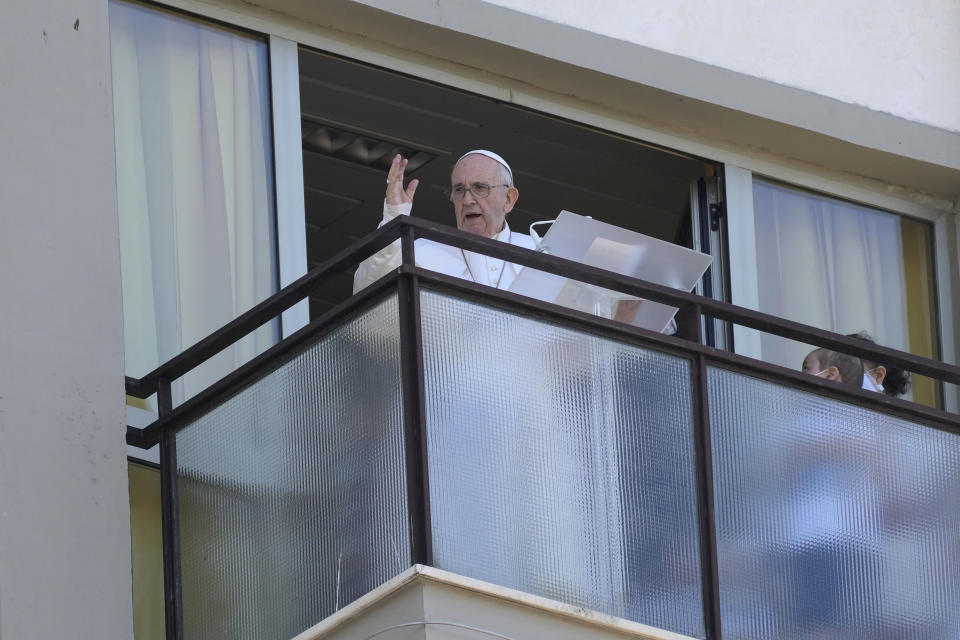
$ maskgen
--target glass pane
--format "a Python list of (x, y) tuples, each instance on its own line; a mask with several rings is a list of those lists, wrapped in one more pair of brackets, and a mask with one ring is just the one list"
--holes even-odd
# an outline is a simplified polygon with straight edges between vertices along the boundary
[[(262, 40), (146, 6), (116, 1), (109, 4), (125, 342), (126, 374), (140, 377), (277, 291), (277, 270), (267, 43)], [(174, 383), (175, 403), (201, 390), (276, 341), (277, 323), (268, 324)]]
[(699, 558), (688, 361), (431, 292), (423, 292), (422, 304), (432, 527), (435, 565), (453, 572), (690, 635), (703, 636)]
[(960, 437), (855, 406), (723, 370), (711, 369), (708, 376), (712, 434), (723, 634), (725, 639), (818, 640), (826, 638), (913, 638), (952, 640), (960, 637), (960, 523)]
[[(759, 180), (753, 180), (756, 228), (760, 311), (845, 334), (867, 331), (880, 344), (936, 359), (939, 353), (936, 332), (930, 225), (901, 216)], [(761, 339), (764, 360), (797, 370), (812, 347), (765, 333)], [(937, 385), (927, 378), (916, 377), (910, 398), (929, 405), (937, 405), (939, 394)]]
[(397, 305), (395, 296), (360, 314), (178, 433), (178, 447), (184, 615), (186, 638), (289, 638), (404, 570), (410, 563), (401, 410)]

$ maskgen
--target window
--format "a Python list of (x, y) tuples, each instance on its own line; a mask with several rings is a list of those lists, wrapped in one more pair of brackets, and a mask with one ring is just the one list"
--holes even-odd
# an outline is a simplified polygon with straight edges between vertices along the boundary
[[(938, 355), (935, 315), (931, 230), (930, 225), (891, 213), (803, 191), (764, 180), (754, 178), (753, 189), (760, 311), (845, 334), (867, 330), (879, 344), (936, 359)], [(766, 334), (761, 339), (763, 358), (796, 370), (811, 347)], [(912, 399), (932, 406), (938, 403), (938, 391), (933, 381), (915, 376)]]
[[(110, 3), (111, 51), (115, 114), (126, 361), (127, 375), (140, 377), (276, 291), (277, 275), (269, 82), (266, 42), (248, 35), (188, 19), (174, 14), (125, 2)], [(201, 389), (276, 341), (276, 326), (265, 326), (174, 386), (175, 401)]]
[[(385, 174), (395, 153), (402, 153), (412, 161), (405, 175), (421, 180), (415, 196), (414, 214), (439, 223), (454, 224), (452, 207), (446, 194), (452, 167), (460, 155), (469, 149), (490, 148), (510, 162), (521, 198), (506, 220), (513, 231), (526, 233), (533, 221), (555, 219), (563, 209), (672, 242), (690, 244), (691, 185), (716, 173), (713, 162), (465, 91), (460, 88), (426, 81), (301, 46), (299, 59), (302, 139), (308, 258), (311, 269), (375, 228), (381, 220)], [(314, 318), (351, 294), (353, 278), (348, 274), (318, 286), (310, 300)]]

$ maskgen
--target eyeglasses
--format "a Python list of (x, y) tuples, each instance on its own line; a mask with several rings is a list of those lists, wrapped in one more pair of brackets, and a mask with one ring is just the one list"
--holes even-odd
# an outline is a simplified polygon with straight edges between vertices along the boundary
[(488, 185), (484, 183), (475, 183), (471, 186), (459, 185), (447, 190), (447, 194), (451, 201), (456, 202), (462, 201), (468, 191), (472, 194), (475, 199), (483, 199), (490, 195), (491, 190), (495, 188), (504, 187), (508, 188), (512, 185), (505, 184), (495, 185)]

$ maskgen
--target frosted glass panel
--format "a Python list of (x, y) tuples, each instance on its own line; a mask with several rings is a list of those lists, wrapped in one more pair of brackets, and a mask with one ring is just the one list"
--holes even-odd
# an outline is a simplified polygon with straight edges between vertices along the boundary
[(702, 638), (703, 634), (688, 361), (431, 292), (422, 293), (422, 307), (432, 528), (435, 565), (453, 572)]
[(839, 638), (954, 640), (960, 636), (960, 457), (960, 437), (858, 407), (723, 370), (711, 369), (708, 375), (714, 456), (715, 490), (723, 633), (725, 639), (815, 640)]
[(405, 569), (410, 564), (400, 391), (399, 346), (395, 295), (350, 320), (180, 432), (178, 444), (184, 620), (187, 638), (290, 638)]

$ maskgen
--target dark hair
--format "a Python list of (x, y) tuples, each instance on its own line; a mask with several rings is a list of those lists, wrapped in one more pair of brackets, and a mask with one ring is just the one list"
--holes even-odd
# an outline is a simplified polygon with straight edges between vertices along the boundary
[[(886, 372), (882, 384), (885, 394), (895, 396), (900, 396), (909, 391), (912, 385), (911, 375), (909, 372), (897, 367), (880, 363), (864, 360), (863, 363), (865, 371), (881, 366), (885, 368)], [(870, 334), (864, 330), (847, 336), (853, 338), (876, 344), (876, 342)]]
[(860, 388), (862, 384), (863, 364), (860, 359), (850, 355), (820, 347), (809, 354), (815, 357), (822, 369), (827, 369), (831, 367), (836, 367), (840, 373), (841, 381), (844, 386), (850, 386), (856, 388)]

